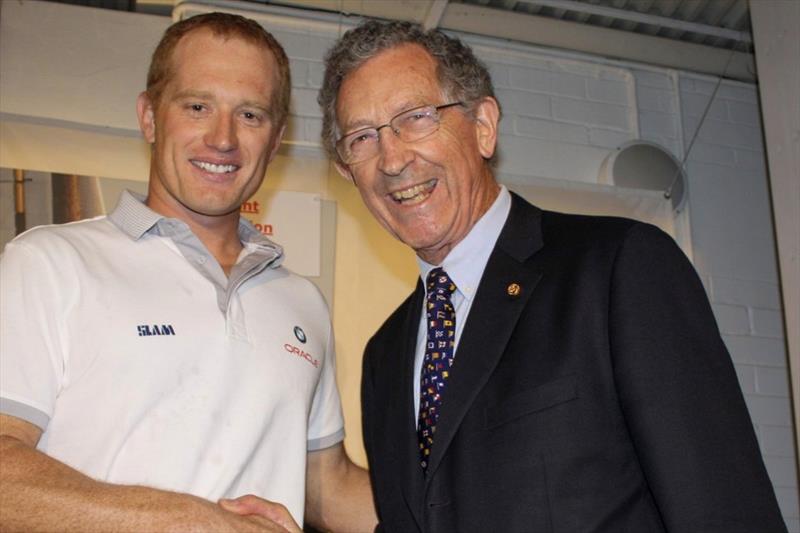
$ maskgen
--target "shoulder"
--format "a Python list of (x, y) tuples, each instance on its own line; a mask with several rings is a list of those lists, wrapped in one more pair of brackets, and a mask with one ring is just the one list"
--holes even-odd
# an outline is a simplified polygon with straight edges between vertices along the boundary
[(16, 237), (6, 245), (3, 255), (6, 260), (25, 253), (53, 258), (62, 261), (77, 253), (92, 249), (94, 254), (99, 249), (103, 249), (99, 244), (109, 237), (118, 237), (123, 234), (104, 216), (94, 218), (65, 224), (58, 224), (38, 226), (30, 229)]
[(625, 238), (626, 233), (636, 226), (647, 226), (647, 224), (627, 218), (618, 217), (569, 214), (550, 211), (542, 211), (542, 229), (546, 242), (568, 242), (574, 244), (585, 242), (617, 243)]
[(642, 253), (649, 251), (656, 253), (665, 249), (680, 251), (672, 237), (656, 226), (635, 220), (617, 217), (578, 215), (542, 211), (542, 231), (545, 250), (553, 252), (578, 256), (587, 254), (595, 258), (602, 257), (613, 259), (625, 250), (638, 250)]

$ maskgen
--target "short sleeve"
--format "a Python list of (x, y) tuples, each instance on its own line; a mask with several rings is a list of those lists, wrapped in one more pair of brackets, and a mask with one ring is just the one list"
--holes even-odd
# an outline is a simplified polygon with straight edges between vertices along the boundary
[(8, 244), (0, 260), (0, 412), (28, 421), (45, 430), (51, 417), (63, 374), (64, 360), (59, 323), (60, 310), (58, 288), (54, 274), (54, 266), (37, 248), (18, 239)]
[(308, 452), (327, 448), (342, 441), (344, 437), (344, 425), (340, 398), (336, 382), (335, 346), (332, 328), (329, 327), (329, 331), (324, 360), (321, 370), (321, 374), (312, 403), (308, 424), (308, 441), (307, 446)]

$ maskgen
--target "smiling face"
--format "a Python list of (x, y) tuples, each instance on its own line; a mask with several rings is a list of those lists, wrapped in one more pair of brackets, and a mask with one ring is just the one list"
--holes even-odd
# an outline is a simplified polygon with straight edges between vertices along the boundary
[(239, 208), (260, 186), (268, 164), (276, 153), (283, 131), (274, 124), (270, 114), (271, 96), (275, 86), (275, 60), (269, 51), (236, 37), (226, 38), (214, 35), (209, 29), (199, 29), (184, 36), (175, 48), (172, 58), (172, 74), (157, 102), (152, 102), (145, 92), (139, 96), (137, 108), (141, 128), (145, 138), (152, 146), (150, 181), (147, 203), (155, 212), (184, 220), (202, 221), (214, 217), (227, 216), (238, 219)]
[[(491, 205), (500, 190), (486, 161), (494, 153), (499, 109), (494, 99), (487, 97), (473, 105), (472, 114), (459, 105), (441, 111), (439, 131), (417, 142), (404, 143), (387, 128), (380, 131), (380, 149), (377, 157), (347, 166), (336, 165), (344, 175), (353, 179), (366, 205), (379, 222), (394, 236), (415, 250), (423, 260), (438, 265), (454, 246), (460, 242)], [(449, 103), (437, 80), (435, 60), (421, 47), (412, 43), (385, 50), (369, 60), (345, 78), (338, 93), (336, 111), (339, 133), (344, 134), (366, 127), (384, 124), (400, 112), (419, 106)]]

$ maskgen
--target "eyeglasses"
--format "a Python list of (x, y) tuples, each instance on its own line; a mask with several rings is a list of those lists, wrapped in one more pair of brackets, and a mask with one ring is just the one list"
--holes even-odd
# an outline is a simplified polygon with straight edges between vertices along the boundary
[(453, 102), (437, 106), (431, 105), (422, 106), (404, 111), (394, 117), (387, 123), (380, 126), (364, 128), (345, 135), (336, 142), (336, 151), (343, 162), (348, 165), (364, 161), (375, 157), (379, 151), (381, 129), (389, 127), (394, 134), (404, 142), (416, 142), (434, 133), (439, 129), (440, 121), (440, 110), (463, 104), (462, 102)]

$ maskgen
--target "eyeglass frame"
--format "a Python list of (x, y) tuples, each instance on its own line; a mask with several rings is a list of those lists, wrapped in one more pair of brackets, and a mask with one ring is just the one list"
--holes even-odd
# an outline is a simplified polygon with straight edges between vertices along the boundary
[(372, 130), (376, 132), (377, 139), (380, 140), (380, 130), (389, 126), (394, 135), (400, 137), (400, 130), (392, 127), (392, 124), (397, 118), (410, 112), (430, 107), (435, 111), (435, 117), (436, 127), (429, 132), (420, 137), (413, 140), (403, 142), (413, 143), (424, 139), (428, 137), (439, 130), (441, 119), (440, 110), (460, 105), (465, 106), (464, 101), (457, 101), (434, 106), (434, 105), (427, 104), (407, 109), (395, 115), (386, 123), (379, 126), (374, 126), (362, 128), (351, 132), (339, 138), (335, 143), (336, 153), (344, 164), (350, 165), (362, 162), (371, 159), (373, 156), (353, 161), (347, 161), (343, 155), (340, 146), (343, 141), (357, 134)]

